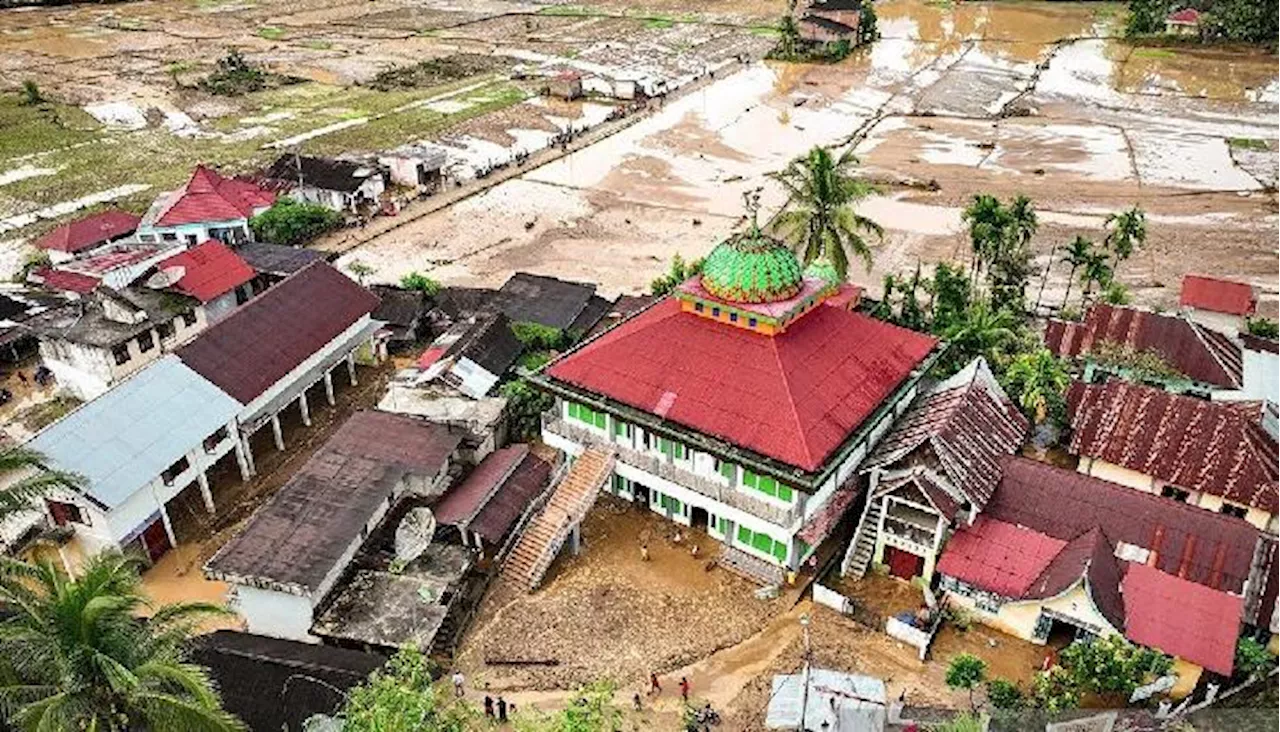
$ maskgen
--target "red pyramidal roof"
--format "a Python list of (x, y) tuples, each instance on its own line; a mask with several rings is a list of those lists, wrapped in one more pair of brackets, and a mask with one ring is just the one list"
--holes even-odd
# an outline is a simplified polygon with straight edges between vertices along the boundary
[(173, 256), (161, 262), (158, 268), (182, 267), (185, 273), (174, 285), (175, 289), (206, 303), (252, 280), (256, 275), (255, 271), (227, 246), (215, 240), (209, 240), (193, 248)]
[(221, 176), (215, 171), (202, 165), (196, 168), (191, 178), (184, 186), (173, 193), (165, 208), (156, 221), (158, 226), (170, 226), (211, 221), (226, 221), (251, 217), (256, 208), (270, 206), (275, 200), (274, 194), (250, 182)]
[(552, 365), (546, 373), (553, 378), (810, 472), (815, 471), (927, 357), (937, 343), (937, 339), (836, 307), (818, 306), (780, 334), (771, 337), (681, 311), (678, 299), (664, 300)]
[(64, 224), (51, 231), (36, 242), (36, 246), (42, 249), (74, 253), (95, 247), (133, 232), (137, 227), (141, 217), (123, 211), (115, 210), (107, 210)]

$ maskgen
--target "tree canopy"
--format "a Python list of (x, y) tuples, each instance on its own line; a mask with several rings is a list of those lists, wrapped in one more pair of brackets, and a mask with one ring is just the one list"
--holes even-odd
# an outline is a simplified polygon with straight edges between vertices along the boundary
[(803, 262), (807, 264), (821, 257), (827, 257), (841, 279), (847, 276), (850, 258), (860, 259), (869, 272), (872, 265), (872, 252), (866, 237), (883, 238), (883, 229), (879, 224), (856, 212), (855, 204), (878, 191), (875, 187), (855, 177), (853, 168), (859, 163), (850, 151), (835, 158), (827, 148), (816, 146), (805, 155), (792, 160), (784, 170), (774, 175), (788, 193), (788, 202), (776, 220), (776, 227), (798, 251)]
[(285, 246), (295, 246), (304, 244), (317, 237), (342, 225), (343, 215), (322, 205), (297, 201), (288, 197), (279, 199), (269, 209), (251, 219), (249, 223), (254, 235), (263, 242)]

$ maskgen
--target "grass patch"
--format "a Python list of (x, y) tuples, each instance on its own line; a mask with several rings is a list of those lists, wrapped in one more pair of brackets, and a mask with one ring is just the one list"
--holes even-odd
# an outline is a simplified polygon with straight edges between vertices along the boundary
[(15, 415), (15, 419), (20, 422), (28, 431), (36, 432), (46, 427), (64, 416), (82, 404), (80, 400), (71, 396), (63, 395), (56, 397), (51, 401), (29, 407)]
[(14, 157), (52, 150), (91, 140), (96, 137), (101, 128), (98, 122), (80, 108), (47, 101), (37, 105), (24, 105), (19, 94), (2, 94), (0, 101), (0, 158)]
[(749, 33), (754, 36), (770, 38), (778, 38), (781, 34), (779, 29), (773, 26), (754, 26), (749, 29)]
[(1228, 143), (1231, 148), (1258, 151), (1265, 151), (1269, 149), (1267, 141), (1261, 139), (1247, 138), (1229, 138)]
[(332, 43), (328, 41), (312, 39), (313, 40), (307, 40), (302, 43), (303, 47), (313, 50), (329, 50), (333, 47)]
[(264, 26), (257, 29), (256, 34), (260, 37), (265, 39), (274, 41), (283, 39), (286, 35), (286, 31), (282, 28), (274, 26)]
[(389, 69), (381, 72), (368, 83), (369, 87), (381, 91), (387, 91), (431, 87), (465, 78), (496, 71), (506, 67), (506, 62), (492, 56), (476, 54), (455, 54), (439, 58), (426, 60), (416, 64)]
[(1170, 49), (1154, 47), (1138, 47), (1133, 49), (1132, 56), (1139, 58), (1166, 59), (1177, 58), (1177, 53)]
[(537, 12), (538, 15), (551, 16), (591, 16), (599, 14), (590, 8), (581, 6), (567, 5), (556, 5), (540, 8)]
[(652, 17), (645, 19), (644, 24), (645, 28), (650, 29), (668, 29), (674, 27), (675, 21), (669, 18), (661, 17)]

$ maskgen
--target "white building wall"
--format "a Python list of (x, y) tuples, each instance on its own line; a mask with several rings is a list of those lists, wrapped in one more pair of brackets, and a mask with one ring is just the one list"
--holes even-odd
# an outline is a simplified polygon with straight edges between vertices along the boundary
[(236, 584), (231, 603), (235, 610), (245, 619), (249, 633), (271, 637), (318, 644), (321, 640), (309, 632), (313, 621), (313, 607), (309, 598), (278, 591)]

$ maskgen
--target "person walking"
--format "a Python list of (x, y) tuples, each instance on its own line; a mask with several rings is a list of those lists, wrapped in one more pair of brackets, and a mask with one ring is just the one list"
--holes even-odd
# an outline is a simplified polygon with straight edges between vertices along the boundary
[(640, 695), (637, 691), (633, 696), (633, 706), (634, 710), (638, 712), (642, 710), (642, 704)]
[(452, 676), (452, 682), (456, 697), (463, 697), (465, 692), (464, 691), (465, 676), (460, 671), (456, 671)]
[(492, 697), (488, 695), (486, 695), (483, 700), (484, 716), (491, 718), (494, 716), (494, 701)]
[(642, 543), (640, 549), (641, 560), (645, 562), (649, 561), (649, 551), (646, 543)]
[(651, 672), (650, 677), (650, 694), (660, 694), (662, 690), (656, 673)]
[(690, 685), (686, 677), (682, 677), (680, 683), (681, 696), (683, 701), (687, 703), (689, 698), (689, 693)]
[(497, 711), (497, 718), (500, 723), (505, 723), (508, 718), (508, 707), (507, 703), (503, 697), (499, 696), (496, 701)]

